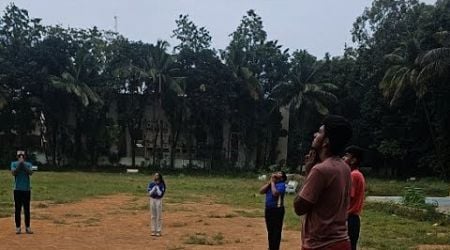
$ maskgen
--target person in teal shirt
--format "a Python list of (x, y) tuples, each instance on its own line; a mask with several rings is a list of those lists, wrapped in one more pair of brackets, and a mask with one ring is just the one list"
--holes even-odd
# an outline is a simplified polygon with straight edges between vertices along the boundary
[(15, 214), (16, 234), (21, 234), (21, 212), (22, 206), (24, 209), (26, 232), (28, 235), (33, 233), (30, 227), (30, 210), (31, 190), (30, 177), (32, 174), (32, 164), (26, 161), (25, 160), (25, 151), (19, 150), (17, 153), (17, 161), (13, 161), (11, 164), (11, 171), (14, 178), (14, 192)]

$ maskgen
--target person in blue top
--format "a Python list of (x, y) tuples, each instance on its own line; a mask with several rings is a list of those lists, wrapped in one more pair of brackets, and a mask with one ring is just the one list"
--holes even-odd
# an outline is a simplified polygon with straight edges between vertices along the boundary
[(152, 236), (161, 236), (162, 224), (162, 199), (164, 195), (166, 190), (166, 186), (163, 177), (160, 173), (154, 173), (153, 181), (149, 183), (147, 190), (150, 198), (151, 223)]
[(285, 183), (287, 179), (286, 175), (282, 170), (281, 172), (273, 173), (269, 182), (261, 187), (260, 192), (261, 194), (265, 194), (265, 219), (267, 230), (268, 236), (269, 250), (278, 250), (280, 246), (283, 222), (285, 212), (284, 203), (284, 198), (286, 186)]
[(26, 232), (28, 235), (33, 233), (30, 227), (30, 210), (31, 190), (30, 177), (32, 174), (32, 164), (26, 161), (25, 160), (25, 151), (19, 150), (17, 153), (17, 161), (13, 161), (11, 164), (11, 171), (14, 178), (14, 191), (15, 213), (16, 234), (21, 234), (21, 212), (22, 206), (24, 209)]

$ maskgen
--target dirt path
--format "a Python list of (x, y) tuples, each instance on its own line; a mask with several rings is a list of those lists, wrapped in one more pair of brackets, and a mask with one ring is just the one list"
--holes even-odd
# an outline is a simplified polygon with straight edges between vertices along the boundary
[[(250, 218), (256, 211), (248, 210), (239, 210), (226, 205), (216, 204), (205, 202), (200, 203), (164, 204), (163, 223), (163, 237), (150, 237), (148, 202), (146, 198), (138, 198), (126, 195), (116, 195), (91, 199), (76, 203), (55, 205), (43, 202), (33, 202), (32, 217), (32, 227), (36, 234), (31, 235), (14, 235), (13, 217), (0, 219), (0, 249), (125, 249), (250, 249), (267, 249), (265, 225), (263, 218)], [(300, 249), (300, 232), (284, 230), (283, 234), (282, 249)], [(244, 212), (247, 216), (241, 216)]]

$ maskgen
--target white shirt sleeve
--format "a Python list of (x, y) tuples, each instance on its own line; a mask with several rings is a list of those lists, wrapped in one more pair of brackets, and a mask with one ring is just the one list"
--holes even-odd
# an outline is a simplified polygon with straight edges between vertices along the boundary
[(149, 195), (153, 195), (156, 191), (157, 193), (157, 190), (158, 186), (156, 185), (149, 191)]
[(156, 189), (156, 193), (159, 197), (160, 196), (162, 195), (162, 191), (160, 189), (158, 185), (155, 185)]

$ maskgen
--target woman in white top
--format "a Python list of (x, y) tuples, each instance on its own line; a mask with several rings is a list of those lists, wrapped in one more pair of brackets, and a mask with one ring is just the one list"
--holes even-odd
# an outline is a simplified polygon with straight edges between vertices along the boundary
[(162, 224), (162, 199), (166, 190), (166, 186), (163, 178), (160, 173), (155, 173), (153, 179), (149, 184), (147, 189), (150, 199), (151, 224), (152, 236), (161, 236)]

